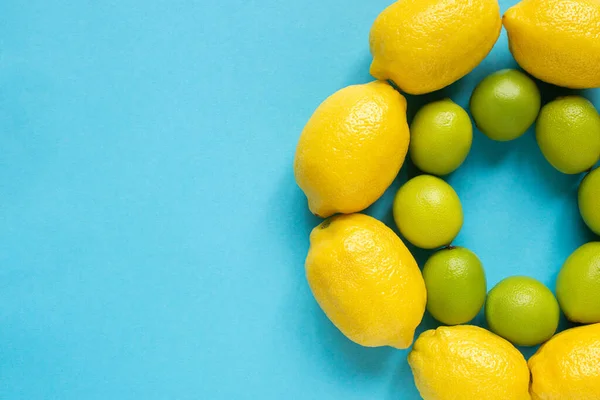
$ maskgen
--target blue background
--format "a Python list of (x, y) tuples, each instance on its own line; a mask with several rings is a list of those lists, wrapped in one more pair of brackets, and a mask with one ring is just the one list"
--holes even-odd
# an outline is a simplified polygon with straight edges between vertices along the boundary
[[(370, 81), (368, 38), (369, 26), (390, 0), (219, 1), (167, 0), (72, 1), (50, 0), (5, 0), (0, 3), (0, 299), (0, 399), (361, 399), (419, 399), (403, 350), (360, 348), (341, 335), (320, 311), (305, 282), (303, 267), (310, 231), (319, 221), (307, 211), (305, 198), (295, 184), (291, 167), (296, 143), (305, 122), (322, 99), (345, 85)], [(580, 177), (561, 175), (544, 160), (531, 133), (511, 143), (494, 143), (476, 131), (473, 149), (464, 166), (448, 178), (459, 194), (465, 210), (465, 225), (456, 243), (473, 249), (485, 263), (490, 288), (502, 278), (519, 273), (534, 276), (553, 288), (558, 268), (574, 249), (593, 238), (579, 218), (575, 193)], [(409, 118), (425, 102), (448, 96), (465, 107), (476, 82), (497, 69), (515, 67), (504, 33), (491, 54), (472, 74), (443, 91), (422, 97), (410, 97)], [(416, 172), (408, 163), (394, 185), (368, 212), (392, 225), (391, 200), (400, 184)], [(568, 92), (542, 84), (545, 101)], [(587, 91), (583, 94), (600, 104), (599, 92)], [(428, 315), (419, 330), (436, 326)], [(428, 253), (414, 251), (421, 264)], [(503, 12), (515, 1), (503, 1)]]

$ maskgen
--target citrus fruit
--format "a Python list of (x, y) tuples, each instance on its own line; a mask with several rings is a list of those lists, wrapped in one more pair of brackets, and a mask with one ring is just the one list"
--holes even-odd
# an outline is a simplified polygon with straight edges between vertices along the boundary
[(498, 0), (464, 0), (459, 2), (452, 0), (402, 0), (394, 3), (384, 10), (376, 19), (371, 29), (369, 42), (373, 60), (370, 70), (372, 75), (378, 79), (391, 80), (406, 93), (415, 94), (422, 94), (434, 91), (449, 85), (467, 74), (477, 66), (491, 50), (499, 36), (501, 28), (501, 20)]
[(459, 400), (474, 399), (497, 400), (529, 400), (529, 382), (530, 376), (526, 361), (521, 353), (506, 340), (480, 327), (464, 325), (462, 326), (442, 327), (424, 332), (416, 341), (408, 357), (408, 361), (413, 373), (414, 379), (421, 396), (425, 400)]
[(471, 112), (478, 128), (491, 139), (499, 141), (508, 141), (521, 137), (535, 121), (539, 113), (541, 105), (541, 96), (538, 88), (534, 81), (525, 74), (516, 70), (507, 69), (491, 74), (479, 83), (472, 95), (470, 103)]
[(414, 258), (398, 236), (388, 227), (374, 218), (361, 214), (333, 216), (315, 228), (310, 235), (310, 247), (305, 265), (307, 279), (315, 298), (327, 316), (341, 332), (354, 342), (367, 347), (388, 346), (404, 349), (412, 344), (414, 333), (424, 314), (426, 302), (426, 291), (422, 275)]
[(537, 78), (555, 85), (573, 88), (591, 88), (600, 86), (600, 5), (599, 0), (524, 0), (508, 10), (504, 16), (503, 21), (508, 34), (510, 51), (521, 67)]
[(578, 203), (581, 216), (586, 224), (595, 234), (600, 235), (600, 168), (597, 168), (588, 174), (583, 180), (580, 185), (578, 193)]
[(485, 301), (487, 290), (485, 274), (481, 261), (472, 251), (461, 247), (453, 247), (440, 250), (431, 256), (427, 261), (423, 269), (423, 275), (427, 291), (427, 309), (436, 320), (448, 325), (455, 325), (467, 323), (473, 319), (481, 309)]
[(377, 200), (391, 184), (402, 166), (409, 146), (409, 129), (406, 120), (406, 99), (385, 82), (373, 82), (368, 84), (349, 86), (337, 92), (324, 101), (316, 110), (304, 128), (297, 147), (294, 165), (295, 178), (298, 184), (307, 196), (310, 210), (318, 216), (327, 217), (336, 213), (351, 213), (365, 209)]
[(531, 387), (532, 400), (600, 400), (600, 324), (595, 324), (569, 329), (555, 336), (547, 342), (530, 358), (529, 363), (532, 378)]
[(581, 323), (595, 323), (600, 322), (600, 242), (590, 242), (580, 247), (572, 254), (568, 258), (564, 264), (558, 276), (556, 290), (558, 300), (561, 308), (569, 320)]
[(540, 282), (532, 278), (520, 276), (505, 278), (489, 292), (485, 307), (486, 320), (491, 330), (497, 334), (517, 345), (526, 346), (534, 346), (547, 340), (557, 331), (560, 311), (558, 303), (552, 292)]
[(464, 162), (471, 148), (473, 132), (471, 121), (466, 111), (449, 99), (445, 99), (426, 105), (417, 112), (410, 127), (411, 139), (409, 150), (411, 158), (415, 165), (424, 172), (436, 175), (445, 175), (454, 171)]
[(410, 180), (401, 187), (396, 195), (393, 208), (394, 218), (398, 228), (404, 237), (413, 244), (419, 247), (427, 249), (435, 249), (451, 243), (458, 234), (463, 224), (463, 212), (459, 197), (451, 186), (441, 179), (430, 175), (421, 175)]
[(543, 154), (550, 164), (560, 171), (566, 174), (575, 174), (583, 172), (592, 167), (598, 160), (600, 156), (600, 117), (592, 104), (585, 98), (578, 96), (568, 96), (553, 101), (543, 107), (537, 121), (536, 136), (538, 144)]

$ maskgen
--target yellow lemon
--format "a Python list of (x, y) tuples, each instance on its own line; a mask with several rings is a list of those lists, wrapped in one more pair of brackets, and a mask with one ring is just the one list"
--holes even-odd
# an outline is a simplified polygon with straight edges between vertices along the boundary
[(367, 84), (350, 86), (337, 92), (325, 100), (316, 110), (304, 128), (297, 147), (294, 165), (295, 178), (298, 184), (307, 196), (310, 210), (319, 217), (327, 217), (337, 213), (351, 213), (363, 210), (375, 202), (391, 184), (398, 173), (405, 159), (409, 144), (410, 137), (406, 116), (406, 99), (386, 82), (376, 81)]
[(426, 303), (426, 291), (424, 281), (415, 259), (397, 235), (380, 221), (362, 214), (334, 216), (315, 228), (310, 235), (310, 249), (305, 263), (307, 279), (314, 296), (322, 309), (338, 329), (352, 341), (367, 347), (388, 346), (404, 349), (412, 344), (415, 330), (422, 319)]
[(529, 365), (532, 375), (531, 394), (533, 400), (600, 400), (600, 323), (567, 330), (555, 336), (543, 345), (529, 361)]
[(503, 22), (508, 34), (511, 52), (521, 67), (539, 79), (552, 84), (572, 88), (594, 88), (600, 86), (600, 0), (525, 0), (508, 10), (504, 16)]
[(399, 0), (387, 8), (378, 16), (371, 29), (370, 36), (370, 47), (373, 58), (371, 66), (371, 74), (378, 79), (389, 79), (405, 92), (412, 94), (423, 94), (440, 89), (453, 83), (473, 70), (488, 54), (499, 37), (502, 26), (498, 0)]
[(408, 358), (414, 377), (416, 386), (424, 400), (465, 400), (469, 399), (502, 400), (529, 400), (529, 380), (530, 376), (527, 364), (521, 353), (509, 342), (480, 327), (464, 325), (462, 326), (442, 327), (424, 332), (417, 340)]

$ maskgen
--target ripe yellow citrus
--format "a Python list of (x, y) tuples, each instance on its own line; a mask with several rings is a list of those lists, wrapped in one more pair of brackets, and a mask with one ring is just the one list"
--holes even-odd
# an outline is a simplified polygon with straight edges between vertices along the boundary
[(525, 360), (520, 352), (506, 340), (482, 328), (474, 326), (462, 325), (463, 326), (442, 327), (424, 332), (417, 340), (408, 358), (414, 377), (416, 386), (424, 400), (468, 400), (472, 399), (499, 400), (529, 400), (529, 371)]
[(337, 213), (351, 213), (361, 211), (375, 202), (391, 184), (398, 173), (406, 157), (410, 140), (409, 129), (406, 119), (406, 99), (386, 82), (376, 81), (368, 84), (349, 86), (337, 92), (324, 101), (316, 110), (304, 128), (297, 147), (294, 165), (295, 178), (298, 184), (307, 196), (310, 210), (319, 217), (327, 217)]
[(340, 331), (353, 341), (366, 347), (389, 346), (404, 349), (412, 344), (415, 330), (423, 317), (427, 296), (424, 282), (416, 261), (398, 236), (380, 221), (362, 214), (334, 216), (315, 228), (310, 235), (310, 249), (305, 263), (307, 279), (315, 298), (328, 317)]
[(522, 68), (539, 79), (552, 84), (572, 88), (589, 88), (600, 87), (600, 0), (524, 0), (505, 12), (503, 23), (508, 33), (510, 49), (514, 57)]
[(370, 36), (370, 47), (373, 58), (370, 70), (372, 75), (378, 79), (390, 79), (404, 92), (412, 94), (423, 94), (440, 89), (453, 83), (473, 70), (488, 54), (497, 40), (501, 30), (501, 19), (498, 0), (399, 0), (391, 5), (378, 16), (371, 29)]
[(529, 361), (529, 365), (532, 375), (531, 394), (533, 400), (600, 400), (600, 323), (571, 329), (564, 331), (545, 343)]

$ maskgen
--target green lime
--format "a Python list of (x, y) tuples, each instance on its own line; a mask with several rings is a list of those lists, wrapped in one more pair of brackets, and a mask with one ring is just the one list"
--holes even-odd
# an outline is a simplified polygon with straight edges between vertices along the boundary
[(600, 156), (600, 117), (592, 104), (584, 98), (579, 96), (568, 96), (553, 101), (543, 107), (538, 119), (536, 131), (537, 142), (543, 154), (550, 164), (560, 171), (566, 174), (575, 174), (583, 172), (592, 167), (598, 160)]
[(455, 325), (467, 323), (473, 319), (481, 309), (485, 301), (487, 289), (485, 274), (481, 261), (472, 251), (461, 247), (451, 247), (439, 251), (430, 257), (424, 266), (423, 275), (427, 290), (427, 309), (436, 320), (448, 325)]
[(595, 234), (600, 235), (600, 168), (598, 168), (588, 174), (583, 180), (580, 185), (578, 195), (579, 210), (583, 219), (586, 224)]
[(421, 175), (410, 180), (400, 188), (396, 195), (393, 208), (395, 221), (402, 235), (410, 242), (419, 247), (427, 249), (434, 249), (450, 244), (458, 234), (463, 224), (463, 211), (458, 195), (451, 186), (441, 179), (430, 175)]
[(410, 144), (410, 151), (411, 159), (418, 168), (427, 173), (438, 175), (446, 175), (457, 169), (465, 160), (470, 150), (472, 144), (473, 130), (470, 118), (464, 109), (449, 99), (434, 102), (426, 105), (417, 112), (410, 128), (411, 139)]
[(560, 310), (557, 300), (551, 291), (543, 284), (532, 278), (520, 276), (505, 278), (489, 292), (485, 307), (485, 312), (487, 323), (493, 332), (517, 345), (526, 346), (533, 346), (545, 342), (553, 336), (558, 327)]
[(524, 73), (517, 70), (508, 69), (499, 71), (490, 75), (480, 82), (473, 93), (470, 102), (470, 109), (477, 126), (489, 138), (498, 141), (507, 141), (515, 139), (523, 135), (535, 121), (540, 111), (541, 101), (540, 91), (534, 81)]
[(600, 242), (592, 242), (584, 245), (577, 249), (565, 262), (558, 276), (556, 289), (558, 300), (563, 311), (569, 320), (576, 322), (588, 324), (600, 322)]

